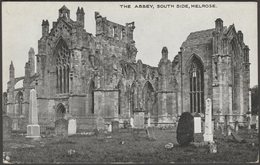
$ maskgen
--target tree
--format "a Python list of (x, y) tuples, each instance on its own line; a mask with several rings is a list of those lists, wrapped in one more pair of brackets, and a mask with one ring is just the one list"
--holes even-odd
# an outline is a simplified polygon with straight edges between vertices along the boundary
[(259, 114), (260, 110), (260, 106), (259, 99), (260, 99), (259, 94), (258, 85), (257, 85), (251, 88), (251, 100), (252, 114), (254, 115)]

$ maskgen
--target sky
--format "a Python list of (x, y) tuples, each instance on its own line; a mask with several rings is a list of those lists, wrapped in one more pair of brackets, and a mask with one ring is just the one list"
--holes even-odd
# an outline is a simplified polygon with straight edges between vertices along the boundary
[[(38, 41), (42, 35), (41, 26), (42, 20), (48, 19), (51, 30), (53, 21), (57, 21), (58, 15), (58, 10), (64, 5), (70, 9), (70, 15), (71, 19), (76, 20), (76, 11), (78, 7), (83, 7), (85, 12), (85, 30), (95, 35), (95, 25), (94, 12), (97, 11), (104, 17), (111, 21), (124, 25), (130, 22), (135, 22), (134, 38), (138, 51), (136, 59), (141, 59), (143, 63), (153, 66), (157, 66), (161, 57), (161, 53), (162, 47), (167, 46), (169, 54), (168, 56), (171, 62), (180, 49), (181, 45), (186, 39), (191, 32), (214, 28), (216, 19), (221, 18), (225, 27), (234, 24), (237, 31), (240, 30), (244, 33), (244, 42), (250, 47), (250, 88), (258, 84), (258, 72), (257, 31), (257, 3), (255, 2), (161, 2), (2, 2), (2, 59), (3, 63), (2, 68), (3, 91), (6, 91), (7, 85), (9, 78), (9, 66), (12, 59), (15, 69), (15, 76), (19, 77), (24, 75), (24, 68), (25, 64), (28, 60), (28, 52), (31, 46), (34, 48), (36, 55), (38, 52)], [(215, 5), (215, 8), (191, 8), (193, 4), (204, 5)], [(135, 8), (135, 5), (153, 5), (154, 8)], [(166, 8), (157, 8), (157, 5), (174, 5), (174, 7)], [(177, 5), (188, 5), (189, 8), (177, 8)], [(131, 5), (131, 8), (124, 8), (119, 5)], [(16, 87), (21, 87), (22, 82), (19, 82)]]

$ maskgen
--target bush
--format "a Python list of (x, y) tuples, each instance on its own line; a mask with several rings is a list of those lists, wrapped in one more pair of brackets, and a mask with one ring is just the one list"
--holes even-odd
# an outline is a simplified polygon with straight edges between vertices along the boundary
[(181, 145), (187, 145), (191, 142), (193, 141), (194, 137), (194, 120), (192, 115), (188, 112), (184, 112), (180, 117), (179, 122), (178, 120), (177, 133), (177, 142)]

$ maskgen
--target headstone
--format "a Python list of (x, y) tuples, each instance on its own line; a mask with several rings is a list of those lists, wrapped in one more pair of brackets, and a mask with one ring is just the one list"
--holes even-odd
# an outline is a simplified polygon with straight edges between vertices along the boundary
[(25, 137), (34, 138), (39, 138), (40, 136), (40, 127), (38, 123), (38, 113), (37, 102), (36, 91), (35, 89), (31, 89), (30, 93), (30, 97), (29, 114), (29, 125), (27, 125), (27, 136)]
[(212, 122), (212, 102), (210, 98), (206, 99), (206, 104), (205, 119), (205, 132), (203, 136), (204, 136), (204, 141), (211, 142), (213, 142), (213, 137)]
[(97, 127), (98, 130), (102, 130), (101, 129), (103, 130), (105, 127), (105, 122), (103, 117), (98, 116), (96, 119)]
[(76, 119), (69, 119), (68, 122), (68, 135), (71, 135), (76, 134), (76, 130), (77, 128), (76, 123)]
[(118, 132), (119, 130), (119, 121), (114, 121), (110, 122), (112, 123), (112, 132)]
[(5, 115), (4, 114), (2, 120), (3, 118), (3, 140), (10, 139), (11, 135), (12, 125), (12, 120), (9, 116)]
[(238, 125), (238, 121), (235, 121), (235, 128), (234, 128), (237, 133), (239, 128)]
[(194, 133), (201, 133), (201, 117), (197, 112), (194, 116)]
[(209, 152), (212, 153), (217, 153), (217, 144), (213, 141), (214, 142), (210, 142), (209, 145)]
[(156, 140), (154, 133), (154, 127), (148, 127), (146, 130), (147, 135), (150, 140)]
[(130, 124), (133, 129), (134, 126), (134, 121), (132, 117), (130, 119)]
[(144, 112), (135, 112), (134, 115), (134, 121), (133, 122), (134, 128), (144, 128), (144, 121), (145, 123), (144, 118)]
[(112, 124), (110, 123), (109, 122), (107, 130), (108, 132), (112, 132)]
[(151, 125), (151, 121), (150, 117), (148, 117), (147, 122), (147, 126), (150, 127)]
[(66, 137), (68, 136), (68, 120), (67, 120), (63, 118), (56, 120), (55, 123), (55, 133), (57, 136), (61, 136)]
[(252, 114), (250, 112), (249, 117), (250, 117), (249, 122), (248, 129), (251, 129), (252, 121)]
[(188, 145), (188, 144), (194, 140), (194, 117), (188, 112), (183, 112), (178, 121), (177, 132), (177, 142), (182, 146)]

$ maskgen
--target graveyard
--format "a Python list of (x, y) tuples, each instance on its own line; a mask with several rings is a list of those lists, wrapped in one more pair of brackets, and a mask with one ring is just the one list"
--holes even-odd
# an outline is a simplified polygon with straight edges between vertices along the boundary
[(234, 163), (238, 162), (242, 162), (246, 163), (259, 161), (258, 120), (253, 124), (250, 119), (245, 125), (239, 125), (238, 122), (234, 123), (229, 122), (228, 116), (225, 116), (225, 122), (221, 124), (212, 118), (212, 104), (211, 99), (206, 99), (206, 111), (203, 117), (197, 113), (194, 115), (188, 112), (183, 112), (176, 123), (162, 123), (156, 125), (152, 125), (150, 119), (145, 116), (143, 111), (135, 111), (133, 118), (128, 122), (121, 123), (115, 120), (105, 125), (101, 119), (97, 120), (97, 125), (96, 129), (84, 130), (77, 129), (77, 121), (72, 115), (67, 114), (62, 118), (55, 121), (55, 126), (52, 130), (46, 131), (40, 131), (40, 126), (38, 123), (38, 110), (35, 90), (31, 90), (30, 94), (29, 121), (26, 131), (15, 131), (11, 129), (12, 122), (10, 117), (3, 115), (3, 159), (4, 163), (69, 163), (76, 162), (93, 163), (116, 162), (131, 162), (138, 163), (142, 162), (151, 163), (158, 162), (162, 163), (177, 162), (230, 162)]
[[(214, 140), (217, 145), (217, 153), (210, 153), (207, 145), (197, 146), (192, 143), (186, 146), (181, 146), (177, 143), (176, 136), (176, 127), (169, 127), (167, 128), (154, 128), (154, 135), (156, 139), (149, 139), (144, 131), (140, 131), (138, 135), (134, 135), (131, 129), (120, 129), (116, 132), (101, 132), (97, 135), (84, 132), (67, 137), (43, 136), (39, 139), (26, 138), (26, 135), (18, 132), (12, 133), (12, 136), (3, 142), (3, 150), (10, 158), (10, 163), (58, 163), (81, 162), (89, 163), (98, 162), (159, 162), (163, 163), (176, 162), (255, 162), (257, 158), (259, 144), (256, 129), (239, 128), (238, 135), (247, 141), (240, 143), (236, 141), (230, 136), (225, 136), (221, 134), (221, 131), (214, 131)], [(164, 146), (169, 143), (173, 143), (173, 147), (168, 149)], [(199, 133), (197, 138), (194, 139), (198, 140), (203, 137)]]

